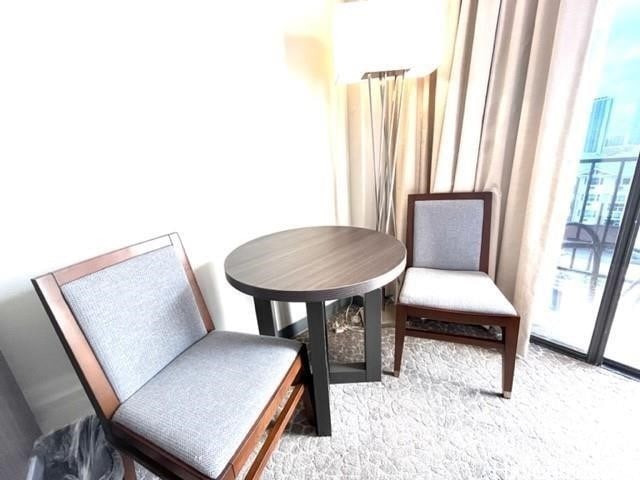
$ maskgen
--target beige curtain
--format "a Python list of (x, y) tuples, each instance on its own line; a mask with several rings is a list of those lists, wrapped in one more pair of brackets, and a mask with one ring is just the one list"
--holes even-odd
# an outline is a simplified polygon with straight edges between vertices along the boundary
[[(530, 3), (510, 0), (504, 4), (489, 91), (475, 185), (476, 190), (492, 190), (497, 193), (496, 216), (494, 224), (496, 279), (498, 285), (508, 297), (512, 299), (523, 319), (518, 348), (520, 353), (525, 355), (532, 325), (537, 315), (545, 314), (553, 274), (561, 243), (594, 87), (592, 69), (587, 67), (588, 54), (598, 0), (542, 1), (534, 8)], [(528, 52), (517, 44), (531, 45)]]
[(490, 73), (500, 7), (500, 0), (484, 0), (480, 2), (473, 0), (463, 0), (456, 33), (453, 63), (449, 88), (447, 92), (446, 105), (443, 114), (443, 127), (439, 147), (432, 163), (434, 172), (432, 187), (433, 192), (466, 191), (473, 191), (476, 170), (474, 161), (468, 161), (478, 157), (479, 142)]
[[(560, 246), (589, 105), (590, 75), (584, 75), (597, 1), (584, 0), (525, 2), (502, 0), (499, 11), (482, 2), (475, 18), (476, 28), (480, 18), (496, 18), (495, 41), (492, 58), (483, 58), (474, 69), (472, 53), (466, 83), (474, 86), (474, 93), (466, 93), (462, 116), (447, 124), (447, 111), (441, 147), (435, 159), (434, 191), (494, 191), (495, 199), (492, 232), (492, 271), (499, 287), (513, 302), (522, 318), (518, 350), (521, 355), (526, 354), (531, 327), (536, 315), (542, 315), (551, 287), (551, 276)], [(488, 38), (480, 37), (482, 49), (487, 49)]]
[[(498, 285), (514, 303), (522, 317), (518, 352), (526, 355), (533, 318), (543, 312), (542, 306), (547, 298), (550, 276), (559, 248), (580, 148), (580, 141), (588, 116), (590, 75), (584, 75), (596, 8), (598, 0), (485, 0), (481, 1), (449, 1), (448, 29), (449, 49), (438, 72), (435, 99), (429, 99), (428, 78), (408, 84), (401, 126), (397, 193), (398, 231), (402, 238), (406, 213), (406, 194), (427, 190), (427, 168), (431, 167), (431, 192), (493, 190), (495, 199), (492, 231), (492, 272)], [(373, 205), (369, 170), (366, 89), (361, 86), (351, 86), (347, 94), (351, 211), (351, 223), (371, 226)], [(425, 120), (431, 100), (435, 102), (435, 123), (429, 126)]]

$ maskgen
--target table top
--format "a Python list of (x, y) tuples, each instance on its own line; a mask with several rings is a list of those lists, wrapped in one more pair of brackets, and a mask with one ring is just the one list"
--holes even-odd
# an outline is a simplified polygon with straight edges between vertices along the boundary
[(323, 226), (296, 229), (279, 232), (258, 238), (241, 245), (229, 254), (225, 261), (226, 279), (237, 289), (252, 296), (264, 299), (295, 302), (325, 301), (363, 294), (386, 285), (398, 277), (404, 269), (406, 261), (406, 249), (400, 241), (386, 234), (363, 228), (339, 226)]

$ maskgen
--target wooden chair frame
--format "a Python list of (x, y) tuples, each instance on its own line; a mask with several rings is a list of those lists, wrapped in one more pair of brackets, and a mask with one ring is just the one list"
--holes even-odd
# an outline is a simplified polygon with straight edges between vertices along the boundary
[[(141, 436), (111, 420), (121, 403), (63, 295), (60, 287), (69, 282), (140, 255), (165, 247), (172, 246), (181, 261), (206, 330), (210, 332), (215, 328), (178, 234), (173, 233), (108, 253), (33, 279), (32, 282), (84, 388), (99, 418), (108, 438), (122, 454), (125, 467), (125, 479), (136, 479), (133, 458), (159, 477), (170, 479), (210, 479), (200, 472)], [(226, 480), (236, 478), (265, 432), (269, 430), (265, 441), (248, 471), (246, 479), (255, 479), (259, 477), (299, 402), (304, 397), (308, 415), (313, 417), (309, 388), (309, 368), (305, 345), (257, 420), (218, 478)], [(279, 406), (293, 387), (284, 406), (276, 418), (271, 422)]]
[[(394, 375), (399, 376), (401, 366), (405, 335), (473, 345), (500, 350), (502, 356), (502, 389), (504, 398), (510, 398), (512, 392), (520, 318), (519, 316), (475, 313), (453, 310), (438, 309), (398, 303), (396, 309), (395, 351), (394, 360)], [(492, 193), (488, 192), (468, 193), (413, 194), (408, 196), (408, 214), (406, 239), (407, 255), (407, 268), (413, 267), (413, 247), (415, 203), (419, 201), (432, 200), (482, 200), (484, 204), (482, 233), (479, 270), (488, 274), (491, 219)], [(466, 335), (436, 332), (406, 326), (409, 317), (425, 318), (452, 323), (475, 325), (494, 325), (500, 327), (502, 334), (502, 340), (487, 339)]]

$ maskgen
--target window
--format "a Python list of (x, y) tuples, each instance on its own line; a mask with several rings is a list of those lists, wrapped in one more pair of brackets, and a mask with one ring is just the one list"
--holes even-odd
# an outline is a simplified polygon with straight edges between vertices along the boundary
[[(616, 4), (604, 53), (602, 71), (594, 73), (599, 75), (600, 81), (590, 109), (582, 157), (575, 160), (579, 163), (561, 254), (557, 261), (556, 277), (548, 298), (548, 314), (537, 317), (533, 330), (535, 335), (569, 347), (575, 351), (594, 356), (592, 346), (608, 340), (602, 335), (592, 341), (596, 322), (601, 326), (606, 319), (598, 317), (605, 285), (610, 277), (617, 281), (621, 278), (622, 265), (612, 265), (613, 255), (625, 217), (625, 208), (632, 189), (638, 188), (632, 182), (640, 149), (640, 92), (638, 85), (640, 68), (640, 1), (620, 0)], [(640, 240), (638, 240), (624, 281), (623, 298), (628, 298), (616, 321), (625, 326), (625, 333), (617, 336), (616, 355), (621, 358), (625, 355), (626, 362), (640, 368), (640, 323), (637, 313), (640, 309)], [(624, 243), (629, 239), (620, 238)]]

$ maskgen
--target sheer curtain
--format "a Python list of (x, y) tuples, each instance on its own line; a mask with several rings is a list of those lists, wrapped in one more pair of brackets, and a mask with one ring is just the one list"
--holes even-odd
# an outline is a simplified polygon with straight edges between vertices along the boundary
[[(585, 72), (598, 0), (485, 0), (481, 2), (464, 0), (448, 2), (448, 48), (443, 65), (438, 69), (434, 96), (433, 79), (414, 80), (408, 84), (402, 119), (398, 162), (397, 211), (399, 238), (404, 236), (407, 193), (436, 191), (494, 191), (494, 215), (492, 229), (492, 272), (498, 285), (514, 303), (522, 317), (518, 352), (526, 355), (532, 319), (542, 311), (540, 303), (546, 299), (545, 290), (559, 249), (583, 132), (586, 128), (593, 76)], [(351, 223), (371, 227), (373, 207), (366, 89), (356, 84), (347, 89), (346, 108)], [(435, 114), (432, 122), (428, 121), (430, 107)]]

